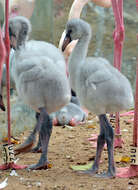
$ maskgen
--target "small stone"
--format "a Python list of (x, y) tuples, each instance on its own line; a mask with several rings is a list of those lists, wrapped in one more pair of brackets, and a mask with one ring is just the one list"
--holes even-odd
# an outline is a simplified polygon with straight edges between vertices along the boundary
[(41, 182), (36, 182), (36, 186), (39, 187), (41, 187), (42, 183), (41, 185)]
[(73, 139), (75, 137), (73, 136), (68, 136), (69, 139)]
[(29, 185), (26, 187), (30, 188), (33, 186)]
[(23, 181), (25, 179), (22, 177), (20, 177), (20, 181)]
[(79, 184), (79, 187), (84, 187), (84, 184)]
[(70, 155), (66, 155), (66, 158), (69, 159), (72, 157)]

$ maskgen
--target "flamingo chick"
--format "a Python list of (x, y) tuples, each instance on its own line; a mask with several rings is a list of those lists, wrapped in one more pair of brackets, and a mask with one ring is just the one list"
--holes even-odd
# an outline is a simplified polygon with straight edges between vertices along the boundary
[(115, 168), (113, 150), (113, 145), (114, 133), (111, 125), (106, 117), (106, 113), (117, 112), (126, 109), (130, 108), (134, 104), (132, 89), (130, 83), (126, 77), (122, 74), (115, 68), (105, 59), (100, 57), (97, 58), (93, 57), (87, 57), (88, 46), (91, 38), (91, 34), (92, 34), (90, 25), (86, 22), (80, 19), (72, 19), (67, 23), (66, 32), (66, 36), (62, 47), (63, 51), (71, 40), (78, 40), (78, 41), (69, 59), (69, 69), (70, 83), (71, 87), (76, 93), (79, 99), (81, 104), (90, 111), (98, 115), (99, 119), (100, 127), (100, 133), (98, 137), (97, 144), (97, 148), (95, 160), (93, 165), (91, 169), (84, 172), (93, 175), (97, 173), (98, 171), (101, 154), (105, 143), (107, 143), (108, 157), (108, 169), (107, 173), (96, 176), (109, 177), (115, 177)]
[(41, 141), (42, 149), (42, 153), (39, 161), (35, 164), (28, 167), (30, 169), (46, 169), (48, 166), (48, 161), (47, 157), (48, 145), (52, 130), (52, 121), (49, 115), (51, 113), (57, 111), (70, 102), (70, 90), (65, 70), (65, 62), (62, 53), (52, 44), (41, 41), (37, 41), (33, 40), (27, 41), (31, 28), (30, 22), (26, 17), (18, 16), (13, 18), (9, 19), (9, 27), (10, 41), (11, 47), (15, 48), (15, 62), (12, 68), (13, 77), (16, 85), (16, 89), (19, 96), (25, 104), (29, 105), (32, 109), (36, 111), (38, 116), (36, 125), (33, 131), (23, 145), (15, 150), (17, 153), (29, 148), (34, 144), (35, 140), (35, 135), (38, 131)]
[(54, 124), (55, 125), (60, 126), (69, 125), (74, 126), (78, 125), (83, 122), (86, 118), (86, 114), (81, 107), (75, 104), (70, 102), (70, 103), (62, 108), (58, 111), (53, 113), (50, 115), (53, 120)]

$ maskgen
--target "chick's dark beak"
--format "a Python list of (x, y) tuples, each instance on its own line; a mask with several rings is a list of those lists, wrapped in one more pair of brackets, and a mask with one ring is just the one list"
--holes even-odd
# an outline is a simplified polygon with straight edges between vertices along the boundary
[(15, 51), (16, 49), (15, 43), (16, 45), (15, 41), (16, 42), (14, 37), (12, 36), (10, 36), (10, 48), (14, 49)]
[(70, 35), (70, 33), (67, 33), (64, 39), (62, 47), (62, 48), (63, 53), (69, 43), (72, 41)]
[(11, 27), (10, 29), (9, 27), (9, 31), (10, 43), (10, 47), (14, 49), (17, 49), (15, 48), (16, 46), (16, 35), (12, 33)]

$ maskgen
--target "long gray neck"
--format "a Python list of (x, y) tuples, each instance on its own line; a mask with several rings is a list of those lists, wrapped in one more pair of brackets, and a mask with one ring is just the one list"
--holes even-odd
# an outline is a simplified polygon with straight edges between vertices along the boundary
[(84, 36), (80, 39), (79, 39), (74, 49), (69, 58), (69, 74), (71, 87), (74, 91), (76, 88), (75, 86), (76, 76), (79, 71), (81, 67), (81, 65), (85, 63), (85, 59), (87, 55), (89, 42), (90, 40), (90, 36)]
[(24, 46), (20, 46), (20, 48), (16, 49), (14, 52), (13, 60), (12, 67), (12, 72), (15, 82), (17, 79), (16, 78), (18, 77), (21, 72), (23, 72), (23, 70), (21, 66), (23, 65), (21, 65), (22, 63), (22, 59), (20, 57), (21, 51), (22, 51)]

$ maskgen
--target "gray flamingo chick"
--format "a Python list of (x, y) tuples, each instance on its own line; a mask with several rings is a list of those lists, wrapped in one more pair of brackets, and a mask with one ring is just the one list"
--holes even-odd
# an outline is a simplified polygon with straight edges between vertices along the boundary
[(79, 106), (75, 104), (70, 102), (70, 103), (62, 108), (58, 111), (54, 113), (53, 113), (50, 115), (53, 120), (53, 124), (56, 125), (62, 126), (67, 125), (75, 126), (75, 125), (79, 124), (85, 120), (86, 116), (86, 115), (82, 108)]
[(86, 22), (80, 19), (72, 19), (67, 23), (66, 32), (66, 36), (62, 47), (63, 51), (68, 44), (71, 40), (78, 40), (78, 41), (72, 53), (69, 58), (69, 76), (71, 88), (75, 91), (79, 99), (81, 104), (90, 111), (98, 115), (99, 119), (100, 127), (100, 133), (98, 137), (97, 144), (97, 148), (95, 160), (92, 168), (82, 173), (85, 173), (93, 175), (97, 173), (99, 168), (99, 164), (101, 156), (102, 151), (105, 143), (107, 143), (108, 157), (108, 172), (97, 176), (108, 177), (114, 177), (116, 173), (115, 172), (114, 154), (113, 147), (114, 133), (111, 125), (106, 117), (106, 113), (116, 112), (127, 109), (133, 106), (133, 102), (134, 104), (132, 89), (130, 83), (127, 78), (111, 65), (107, 60), (103, 58), (87, 57), (88, 46), (91, 38), (91, 29), (90, 25)]
[(49, 43), (38, 41), (33, 40), (27, 41), (29, 33), (31, 30), (31, 26), (29, 20), (24, 17), (19, 16), (9, 19), (9, 27), (10, 41), (11, 47), (15, 49), (15, 63), (12, 69), (12, 72), (16, 86), (16, 88), (19, 98), (21, 98), (25, 104), (29, 105), (32, 109), (36, 111), (38, 116), (36, 125), (33, 131), (25, 142), (15, 150), (17, 154), (31, 148), (35, 141), (35, 135), (38, 131), (42, 146), (42, 153), (40, 159), (36, 164), (29, 166), (30, 169), (46, 169), (48, 166), (48, 160), (47, 156), (49, 140), (51, 135), (52, 129), (52, 121), (49, 114), (57, 111), (70, 102), (70, 89), (66, 75), (65, 68), (65, 62), (61, 52), (53, 45)]

